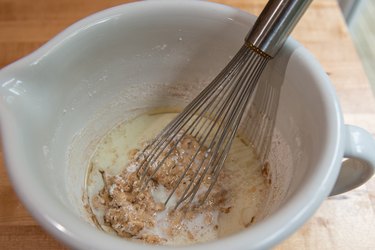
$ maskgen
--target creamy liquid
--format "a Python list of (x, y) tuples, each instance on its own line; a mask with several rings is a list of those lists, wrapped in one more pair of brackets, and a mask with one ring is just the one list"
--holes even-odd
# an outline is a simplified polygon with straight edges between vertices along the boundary
[[(269, 186), (266, 179), (262, 174), (262, 168), (253, 152), (251, 146), (245, 145), (240, 138), (235, 138), (231, 149), (223, 170), (226, 176), (226, 181), (223, 185), (228, 191), (226, 206), (231, 208), (229, 213), (222, 213), (218, 212), (213, 214), (213, 223), (207, 225), (201, 215), (197, 216), (194, 220), (186, 222), (190, 230), (195, 236), (193, 240), (183, 233), (173, 238), (167, 238), (167, 245), (184, 245), (198, 242), (202, 242), (229, 235), (248, 227), (253, 223), (257, 221), (257, 215), (266, 201), (269, 190)], [(89, 198), (94, 196), (103, 187), (103, 183), (100, 177), (99, 170), (105, 170), (109, 175), (114, 175), (118, 174), (126, 168), (128, 161), (128, 152), (135, 148), (141, 149), (141, 143), (151, 139), (175, 117), (178, 113), (159, 113), (155, 114), (143, 114), (130, 121), (121, 124), (110, 131), (100, 142), (91, 160), (87, 180), (87, 194)], [(158, 222), (152, 232), (165, 238), (166, 236), (158, 229), (164, 222), (165, 213), (161, 212), (156, 215)], [(111, 231), (104, 225), (102, 211), (92, 210), (96, 218), (96, 223), (106, 231)], [(153, 199), (162, 199), (165, 194), (158, 192)], [(214, 229), (214, 225), (218, 225), (218, 229)]]

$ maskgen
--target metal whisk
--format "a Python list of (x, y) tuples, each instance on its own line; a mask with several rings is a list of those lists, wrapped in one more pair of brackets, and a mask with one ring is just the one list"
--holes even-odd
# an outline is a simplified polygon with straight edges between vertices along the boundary
[(180, 175), (175, 178), (173, 182), (172, 190), (165, 202), (166, 205), (178, 188), (182, 186), (182, 190), (175, 204), (175, 209), (185, 201), (187, 205), (192, 202), (200, 189), (202, 183), (209, 180), (209, 184), (199, 202), (205, 201), (217, 180), (225, 161), (245, 110), (253, 99), (260, 106), (260, 110), (266, 110), (267, 115), (271, 117), (272, 122), (265, 123), (260, 121), (255, 129), (256, 133), (252, 136), (258, 140), (255, 145), (261, 158), (265, 159), (268, 153), (272, 135), (274, 119), (276, 115), (275, 102), (273, 98), (278, 101), (278, 93), (275, 97), (267, 88), (254, 98), (254, 94), (257, 88), (257, 82), (269, 60), (275, 56), (298, 21), (312, 0), (271, 0), (267, 4), (245, 39), (245, 43), (231, 61), (207, 87), (173, 120), (163, 129), (161, 133), (138, 154), (139, 165), (137, 172), (144, 187), (149, 183), (161, 168), (167, 165), (171, 168), (177, 167), (173, 164), (166, 164), (173, 153), (188, 135), (198, 143), (193, 149), (193, 153), (185, 157), (189, 157)]

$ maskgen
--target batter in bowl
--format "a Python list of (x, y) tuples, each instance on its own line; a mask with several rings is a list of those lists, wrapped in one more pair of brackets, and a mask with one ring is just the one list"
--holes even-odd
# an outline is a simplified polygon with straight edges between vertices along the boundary
[[(152, 244), (177, 245), (184, 245), (207, 241), (229, 235), (248, 227), (257, 220), (257, 215), (265, 202), (269, 191), (269, 184), (260, 164), (253, 152), (251, 146), (247, 145), (239, 138), (235, 138), (227, 160), (218, 180), (205, 203), (200, 205), (200, 200), (204, 195), (210, 183), (210, 175), (206, 177), (196, 196), (188, 209), (180, 208), (174, 210), (175, 203), (182, 194), (200, 161), (205, 157), (203, 151), (199, 152), (195, 162), (165, 207), (164, 202), (175, 185), (186, 164), (187, 155), (195, 153), (198, 147), (198, 142), (192, 136), (183, 136), (175, 149), (145, 188), (141, 188), (136, 171), (142, 158), (139, 152), (148, 140), (152, 138), (171, 120), (178, 114), (174, 113), (151, 113), (141, 115), (112, 129), (100, 142), (90, 162), (90, 173), (88, 177), (88, 190), (89, 204), (93, 219), (97, 226), (108, 232), (129, 239), (143, 241)], [(90, 187), (90, 183), (102, 182), (96, 188)], [(94, 182), (95, 176), (102, 181)]]

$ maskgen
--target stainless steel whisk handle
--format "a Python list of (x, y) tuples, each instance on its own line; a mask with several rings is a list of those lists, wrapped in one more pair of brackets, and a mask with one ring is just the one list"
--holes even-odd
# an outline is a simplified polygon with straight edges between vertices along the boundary
[(270, 0), (265, 7), (257, 19), (253, 27), (247, 35), (245, 39), (246, 42), (265, 53), (270, 57), (274, 57), (279, 50), (283, 45), (285, 41), (293, 29), (312, 1), (313, 0)]

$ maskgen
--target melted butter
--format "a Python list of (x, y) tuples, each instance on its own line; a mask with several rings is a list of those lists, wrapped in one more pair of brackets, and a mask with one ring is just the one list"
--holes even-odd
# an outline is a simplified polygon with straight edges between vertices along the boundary
[[(257, 220), (257, 216), (266, 200), (269, 188), (265, 179), (262, 175), (261, 166), (253, 152), (252, 148), (244, 143), (240, 138), (235, 138), (233, 143), (223, 170), (226, 177), (224, 185), (228, 192), (226, 206), (231, 208), (228, 213), (216, 213), (213, 217), (214, 222), (209, 227), (204, 223), (204, 219), (199, 217), (195, 220), (188, 223), (190, 228), (196, 232), (194, 242), (184, 233), (172, 239), (168, 239), (167, 245), (184, 245), (199, 242), (209, 241), (219, 237), (225, 237), (248, 227)], [(111, 175), (115, 175), (124, 170), (128, 162), (128, 152), (135, 148), (141, 149), (141, 143), (151, 139), (171, 121), (178, 113), (161, 113), (155, 112), (141, 115), (114, 128), (101, 140), (91, 160), (92, 167), (88, 182), (88, 193), (89, 197), (98, 192), (103, 185), (99, 180), (98, 175), (99, 169), (104, 170)], [(161, 236), (165, 237), (157, 227), (162, 226), (163, 220), (163, 214), (158, 214), (160, 223), (155, 227), (154, 233), (160, 232)], [(103, 223), (100, 218), (102, 215), (96, 212), (99, 224)], [(214, 225), (218, 225), (218, 229), (214, 229)], [(164, 194), (159, 194), (159, 196), (164, 196)]]

